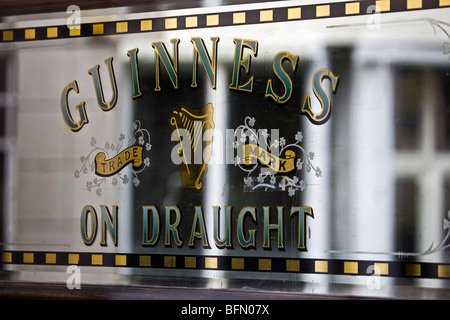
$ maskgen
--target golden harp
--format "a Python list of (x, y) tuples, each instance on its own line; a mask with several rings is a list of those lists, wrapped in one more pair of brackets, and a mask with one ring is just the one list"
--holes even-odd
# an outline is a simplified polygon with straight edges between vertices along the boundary
[(180, 160), (179, 166), (181, 178), (183, 186), (190, 186), (194, 191), (198, 192), (203, 189), (203, 184), (202, 177), (207, 171), (207, 165), (211, 155), (214, 124), (213, 119), (213, 108), (211, 102), (202, 108), (196, 109), (183, 105), (176, 106), (172, 111), (170, 119), (170, 125), (173, 130), (172, 139), (174, 141), (174, 134), (178, 141), (176, 151)]

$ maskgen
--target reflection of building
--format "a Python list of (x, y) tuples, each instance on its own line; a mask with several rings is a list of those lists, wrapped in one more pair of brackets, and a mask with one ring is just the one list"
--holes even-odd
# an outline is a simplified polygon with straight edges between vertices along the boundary
[[(444, 188), (448, 166), (446, 156), (447, 133), (446, 129), (448, 96), (446, 88), (448, 68), (445, 59), (439, 56), (432, 56), (427, 48), (420, 43), (411, 45), (406, 57), (403, 52), (396, 52), (389, 48), (373, 46), (357, 48), (351, 53), (351, 65), (355, 71), (351, 74), (353, 86), (350, 96), (354, 97), (349, 103), (354, 112), (350, 112), (359, 118), (343, 117), (343, 122), (354, 121), (350, 128), (361, 128), (347, 133), (344, 140), (353, 146), (354, 159), (356, 166), (348, 168), (356, 178), (354, 193), (362, 195), (355, 198), (362, 200), (362, 204), (379, 223), (386, 223), (386, 227), (392, 224), (393, 239), (378, 239), (376, 247), (381, 241), (387, 241), (383, 251), (388, 252), (420, 253), (426, 251), (431, 245), (440, 242), (441, 236), (442, 218), (446, 215)], [(346, 133), (346, 129), (337, 131), (339, 135)], [(396, 212), (396, 218), (385, 212)], [(336, 100), (336, 113), (341, 112)], [(374, 227), (375, 220), (366, 227)], [(372, 132), (371, 136), (362, 133), (366, 131)], [(374, 200), (373, 194), (380, 195)], [(419, 233), (421, 241), (416, 237)], [(363, 229), (357, 228), (364, 233)]]
[[(409, 48), (406, 53), (397, 46), (368, 40), (365, 44), (354, 47), (351, 51), (344, 47), (333, 47), (329, 51), (332, 62), (338, 69), (334, 71), (344, 77), (350, 77), (351, 81), (341, 83), (340, 90), (348, 90), (348, 100), (335, 99), (335, 134), (333, 140), (333, 203), (332, 214), (335, 227), (332, 231), (335, 247), (357, 252), (371, 254), (380, 259), (406, 259), (410, 261), (441, 261), (446, 258), (443, 251), (431, 254), (430, 249), (438, 248), (444, 238), (443, 219), (447, 217), (449, 159), (446, 150), (448, 146), (447, 109), (449, 103), (448, 88), (448, 62), (439, 47), (433, 52), (427, 42), (432, 37), (443, 38), (436, 34), (418, 39), (409, 39), (407, 35), (400, 33), (392, 38), (408, 38), (407, 44), (401, 45)], [(426, 20), (409, 23), (417, 27), (432, 29)], [(392, 40), (391, 35), (385, 37), (388, 44)], [(420, 267), (410, 273), (420, 274)], [(382, 27), (389, 30), (390, 25), (386, 24)], [(347, 153), (352, 153), (348, 163)], [(351, 193), (351, 198), (345, 195)]]
[[(450, 63), (441, 50), (446, 34), (435, 32), (419, 11), (411, 13), (411, 20), (398, 21), (396, 16), (383, 16), (381, 28), (367, 30), (365, 16), (356, 16), (349, 25), (341, 18), (283, 22), (239, 27), (195, 28), (195, 35), (205, 39), (220, 35), (216, 91), (207, 86), (191, 89), (192, 51), (190, 29), (115, 36), (85, 37), (74, 45), (71, 39), (59, 39), (58, 47), (51, 42), (18, 43), (0, 55), (0, 116), (6, 125), (2, 127), (0, 163), (3, 168), (3, 246), (9, 250), (77, 251), (119, 253), (128, 252), (148, 258), (149, 252), (170, 257), (160, 268), (91, 269), (86, 281), (98, 281), (99, 274), (106, 274), (102, 280), (120, 282), (118, 274), (134, 285), (134, 277), (166, 277), (169, 273), (175, 283), (191, 284), (196, 277), (219, 279), (212, 286), (231, 286), (240, 281), (254, 285), (263, 280), (273, 285), (272, 289), (287, 290), (282, 281), (295, 283), (294, 287), (329, 294), (336, 284), (350, 287), (345, 293), (380, 296), (393, 296), (398, 283), (390, 277), (383, 278), (382, 284), (389, 292), (373, 292), (366, 288), (366, 275), (374, 271), (364, 270), (360, 261), (382, 261), (381, 275), (390, 276), (388, 262), (395, 261), (448, 263), (448, 257), (440, 245), (445, 236), (442, 222), (450, 208), (449, 107)], [(291, 138), (301, 130), (306, 148), (315, 152), (318, 166), (324, 171), (321, 178), (299, 174), (308, 184), (308, 188), (289, 194), (280, 190), (249, 192), (243, 188), (243, 174), (233, 166), (211, 164), (204, 179), (207, 186), (203, 194), (195, 195), (189, 190), (181, 188), (178, 168), (167, 161), (174, 144), (159, 137), (169, 135), (168, 116), (171, 108), (180, 102), (199, 107), (213, 102), (215, 129), (223, 131), (240, 125), (246, 116), (255, 117), (259, 128), (279, 128), (281, 135)], [(309, 219), (307, 232), (308, 252), (301, 252), (292, 246), (285, 250), (262, 249), (262, 212), (258, 212), (258, 219), (246, 221), (259, 237), (256, 249), (233, 248), (228, 251), (216, 248), (212, 239), (213, 222), (210, 215), (205, 218), (211, 248), (168, 247), (162, 242), (151, 248), (141, 245), (141, 205), (179, 205), (189, 222), (194, 206), (203, 205), (206, 214), (212, 212), (212, 206), (258, 207), (311, 205), (315, 209), (314, 219)], [(137, 116), (145, 128), (152, 128), (151, 170), (144, 172), (138, 188), (131, 184), (116, 186), (104, 184), (100, 193), (88, 192), (81, 180), (73, 181), (78, 159), (95, 136), (101, 144), (128, 127)], [(118, 247), (84, 246), (79, 237), (79, 213), (85, 203), (98, 206), (119, 203), (121, 233)], [(311, 92), (311, 76), (320, 68), (330, 68), (340, 79), (338, 90), (331, 96), (333, 107), (331, 119), (324, 125), (314, 125), (298, 112), (307, 92)], [(267, 78), (273, 77), (272, 58), (283, 49), (299, 56), (299, 68), (292, 76), (294, 91), (289, 104), (279, 106), (264, 98)], [(242, 35), (259, 42), (258, 54), (250, 55), (249, 74), (254, 75), (254, 92), (242, 93), (228, 90), (234, 49), (233, 38)], [(114, 56), (114, 67), (118, 78), (120, 102), (114, 112), (105, 113), (98, 108), (88, 69), (99, 63), (101, 74), (105, 77), (103, 60)], [(154, 93), (154, 52), (150, 43), (160, 41), (172, 50), (170, 40), (180, 36), (180, 87), (175, 91), (162, 67), (161, 93)], [(89, 125), (75, 135), (64, 127), (58, 104), (62, 87), (74, 79), (79, 79), (80, 93), (71, 95), (71, 106), (84, 99), (89, 110)], [(128, 50), (138, 47), (143, 98), (132, 100), (124, 92), (130, 92)], [(236, 257), (235, 270), (195, 270), (201, 255), (216, 257)], [(303, 258), (311, 259), (311, 273), (271, 273), (269, 261), (282, 261), (288, 255), (291, 270), (302, 271), (303, 265), (294, 263)], [(412, 263), (398, 282), (412, 287), (447, 286), (425, 279), (413, 282), (408, 276), (421, 277), (425, 272)], [(145, 14), (145, 18), (178, 14), (184, 18), (199, 13), (191, 10)], [(245, 258), (261, 259), (264, 263), (259, 270), (245, 271)], [(286, 223), (286, 244), (294, 244), (297, 230)], [(24, 271), (23, 280), (33, 276), (31, 267), (20, 265), (5, 268)], [(328, 269), (327, 261), (345, 261), (350, 268)], [(445, 12), (432, 12), (436, 19), (446, 19)], [(258, 14), (256, 6), (251, 6), (253, 17), (271, 17)], [(206, 81), (203, 69), (199, 68), (199, 82)], [(110, 95), (108, 81), (104, 81), (105, 97)], [(189, 236), (189, 229), (180, 232), (185, 241)], [(129, 12), (123, 19), (141, 17)], [(17, 25), (27, 29), (27, 21)], [(320, 259), (315, 270), (313, 259)], [(440, 249), (435, 253), (425, 252), (430, 249)], [(293, 16), (300, 18), (298, 9)], [(151, 260), (143, 260), (149, 267)], [(201, 14), (209, 10), (202, 7)]]

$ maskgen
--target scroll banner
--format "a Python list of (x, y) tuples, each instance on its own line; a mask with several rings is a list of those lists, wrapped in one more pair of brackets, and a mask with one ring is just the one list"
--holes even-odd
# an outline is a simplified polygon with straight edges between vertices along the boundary
[(98, 153), (95, 158), (95, 173), (100, 176), (109, 176), (113, 175), (122, 170), (125, 166), (131, 162), (133, 162), (133, 168), (138, 169), (143, 163), (142, 157), (143, 151), (143, 146), (133, 146), (124, 150), (111, 159), (106, 160), (106, 154), (102, 152)]
[(296, 153), (292, 150), (286, 150), (284, 154), (284, 158), (275, 156), (265, 149), (255, 144), (243, 144), (244, 165), (249, 165), (254, 164), (257, 159), (261, 164), (266, 166), (278, 173), (286, 174), (291, 172), (295, 170), (295, 163)]

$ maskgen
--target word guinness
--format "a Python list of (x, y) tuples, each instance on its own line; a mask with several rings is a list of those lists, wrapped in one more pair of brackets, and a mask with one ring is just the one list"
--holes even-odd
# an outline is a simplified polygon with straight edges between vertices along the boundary
[[(253, 76), (250, 69), (252, 55), (256, 59), (258, 51), (258, 40), (234, 38), (235, 48), (230, 83), (227, 87), (231, 90), (249, 92), (253, 92)], [(321, 68), (315, 72), (312, 81), (312, 85), (314, 93), (320, 103), (321, 107), (319, 113), (313, 110), (309, 93), (307, 93), (300, 110), (312, 123), (319, 125), (328, 121), (331, 115), (331, 101), (322, 84), (325, 79), (330, 80), (333, 94), (337, 91), (339, 77), (335, 76), (329, 69)], [(268, 78), (264, 97), (271, 100), (280, 105), (287, 103), (291, 98), (294, 87), (287, 71), (283, 66), (283, 62), (289, 62), (291, 71), (295, 73), (297, 68), (299, 57), (284, 50), (275, 55), (272, 65), (275, 77), (283, 86), (284, 92), (275, 92), (273, 85), (274, 79)], [(198, 37), (192, 37), (191, 41), (193, 45), (192, 74), (191, 88), (197, 87), (197, 78), (199, 61), (202, 65), (211, 88), (216, 90), (217, 59), (218, 37), (210, 37), (211, 46), (208, 50), (203, 39)], [(179, 89), (179, 39), (171, 39), (172, 49), (172, 55), (170, 55), (164, 43), (160, 41), (152, 43), (155, 60), (155, 84), (154, 91), (159, 93), (162, 89), (160, 83), (160, 70), (165, 69), (174, 89)], [(65, 86), (62, 92), (60, 102), (62, 115), (67, 126), (74, 132), (78, 131), (89, 122), (84, 100), (75, 106), (76, 115), (74, 118), (69, 105), (69, 94), (73, 91), (78, 94), (79, 90), (77, 80), (73, 80)], [(118, 99), (118, 88), (113, 66), (113, 57), (109, 57), (105, 61), (112, 93), (110, 100), (106, 101), (104, 96), (101, 78), (99, 73), (100, 65), (89, 68), (88, 73), (92, 78), (98, 106), (104, 111), (108, 111), (114, 108)], [(131, 74), (132, 99), (139, 99), (143, 94), (141, 89), (138, 62), (138, 47), (127, 51), (129, 59)], [(246, 80), (241, 78), (242, 73), (246, 73)]]

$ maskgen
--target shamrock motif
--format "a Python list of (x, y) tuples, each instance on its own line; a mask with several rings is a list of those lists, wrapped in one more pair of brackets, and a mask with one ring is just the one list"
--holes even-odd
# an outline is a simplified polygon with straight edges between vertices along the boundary
[[(90, 139), (91, 151), (86, 155), (80, 156), (81, 167), (75, 170), (74, 176), (78, 180), (82, 174), (86, 175), (95, 171), (95, 165), (94, 161), (96, 155), (101, 152), (106, 154), (107, 158), (110, 158), (120, 153), (124, 147), (129, 147), (135, 145), (137, 141), (140, 146), (144, 146), (147, 152), (151, 150), (150, 135), (146, 129), (142, 129), (140, 121), (137, 120), (133, 122), (131, 127), (133, 132), (126, 142), (126, 135), (120, 132), (117, 143), (106, 141), (102, 147), (97, 144), (97, 140), (94, 136)], [(113, 187), (118, 186), (120, 181), (125, 186), (130, 180), (128, 175), (122, 172), (118, 172), (111, 177), (95, 177), (93, 180), (86, 181), (86, 189), (90, 192), (94, 190), (99, 198), (102, 194), (102, 186), (107, 183), (107, 179), (111, 178)], [(134, 186), (137, 187), (141, 184), (138, 175), (150, 165), (150, 157), (145, 157), (143, 161), (143, 165), (136, 170), (130, 166), (130, 170), (133, 176), (132, 181)]]
[[(295, 143), (288, 144), (287, 140), (284, 136), (269, 142), (270, 135), (268, 129), (255, 129), (256, 120), (252, 117), (246, 117), (244, 121), (244, 125), (239, 126), (235, 132), (233, 147), (236, 150), (240, 150), (247, 142), (254, 143), (258, 143), (262, 141), (262, 143), (273, 148), (279, 148), (279, 154), (283, 154), (284, 150), (297, 150), (297, 159), (295, 163), (295, 170), (292, 176), (278, 176), (273, 172), (269, 170), (263, 170), (258, 163), (253, 164), (249, 167), (245, 165), (239, 156), (235, 157), (234, 165), (239, 167), (243, 171), (247, 172), (247, 176), (243, 178), (245, 189), (254, 190), (261, 188), (276, 190), (277, 188), (283, 191), (287, 191), (288, 196), (293, 197), (297, 191), (305, 191), (307, 187), (307, 183), (303, 179), (299, 179), (299, 174), (303, 169), (307, 172), (313, 171), (316, 177), (320, 178), (323, 174), (321, 169), (313, 164), (315, 156), (315, 152), (307, 152), (300, 144), (303, 140), (303, 134), (300, 130), (294, 135)], [(258, 176), (252, 178), (251, 174), (257, 169), (260, 169)]]

